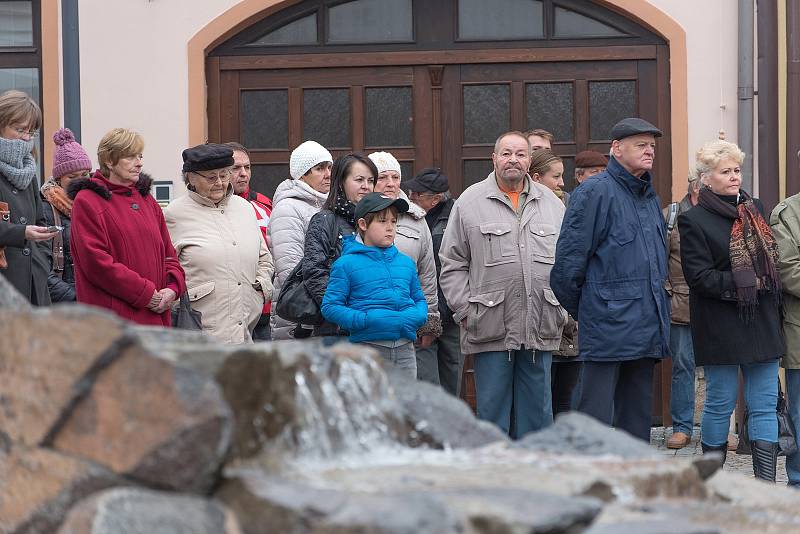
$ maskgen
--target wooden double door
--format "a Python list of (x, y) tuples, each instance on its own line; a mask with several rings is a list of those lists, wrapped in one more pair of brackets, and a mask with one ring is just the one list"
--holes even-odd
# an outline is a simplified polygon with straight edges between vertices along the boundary
[[(352, 66), (328, 65), (318, 60), (312, 68), (303, 68), (302, 59), (284, 64), (287, 68), (266, 68), (263, 61), (250, 62), (242, 58), (214, 58), (209, 91), (209, 138), (213, 141), (237, 140), (252, 150), (254, 186), (269, 194), (287, 176), (290, 150), (306, 139), (315, 139), (337, 156), (352, 151), (390, 150), (401, 163), (404, 180), (427, 166), (441, 167), (449, 178), (454, 195), (491, 172), (491, 154), (496, 137), (504, 131), (543, 128), (555, 134), (554, 151), (564, 157), (566, 189), (571, 189), (575, 154), (585, 148), (608, 152), (610, 127), (621, 118), (638, 115), (662, 127), (669, 137), (667, 86), (655, 52), (650, 57), (580, 61), (493, 62), (489, 61), (448, 63), (446, 54), (440, 63), (416, 61), (407, 65), (364, 65), (363, 57)], [(656, 187), (663, 198), (670, 198), (669, 143), (661, 141), (657, 149)]]

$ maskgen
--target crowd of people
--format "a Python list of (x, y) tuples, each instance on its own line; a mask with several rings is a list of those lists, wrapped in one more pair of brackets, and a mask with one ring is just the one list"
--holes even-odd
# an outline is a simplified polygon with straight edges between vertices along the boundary
[[(703, 366), (707, 389), (700, 437), (703, 451), (727, 454), (729, 419), (736, 403), (741, 372), (755, 477), (775, 481), (778, 441), (779, 362), (783, 359), (792, 420), (800, 421), (800, 341), (800, 194), (783, 201), (771, 214), (741, 186), (742, 150), (724, 140), (711, 141), (698, 150), (684, 199), (663, 209), (651, 177), (659, 128), (640, 118), (626, 118), (612, 127), (609, 155), (583, 150), (575, 158), (575, 190), (564, 192), (564, 161), (552, 151), (553, 135), (543, 130), (501, 133), (492, 152), (493, 171), (453, 199), (446, 174), (430, 167), (407, 180), (391, 152), (349, 153), (334, 159), (326, 148), (310, 139), (291, 151), (288, 176), (271, 199), (252, 189), (249, 149), (236, 143), (198, 145), (182, 151), (182, 176), (188, 192), (162, 209), (150, 193), (152, 179), (142, 171), (145, 142), (140, 134), (120, 127), (107, 132), (97, 147), (98, 170), (68, 128), (56, 131), (52, 173), (39, 188), (33, 142), (41, 124), (41, 111), (28, 95), (12, 90), (0, 96), (0, 272), (34, 305), (75, 301), (105, 308), (135, 323), (168, 327), (173, 313), (185, 303), (201, 315), (201, 329), (224, 343), (321, 337), (328, 344), (344, 339), (369, 345), (401, 371), (459, 395), (465, 354), (473, 355), (477, 414), (515, 438), (548, 426), (558, 413), (576, 409), (649, 442), (654, 365), (672, 355), (672, 449), (688, 445), (694, 428), (695, 366)], [(285, 295), (300, 288), (305, 296), (303, 314), (286, 311)], [(800, 485), (800, 452), (786, 458), (790, 485)]]

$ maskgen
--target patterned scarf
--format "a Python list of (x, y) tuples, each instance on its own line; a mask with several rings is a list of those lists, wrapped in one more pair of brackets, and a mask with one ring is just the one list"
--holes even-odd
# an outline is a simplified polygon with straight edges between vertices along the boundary
[(754, 316), (758, 301), (758, 290), (763, 289), (772, 292), (774, 298), (779, 301), (781, 293), (781, 285), (777, 265), (779, 257), (778, 247), (768, 224), (756, 207), (751, 196), (741, 189), (739, 205), (733, 206), (704, 186), (699, 193), (699, 204), (714, 213), (734, 221), (731, 231), (729, 251), (734, 283), (736, 287), (739, 312), (740, 316), (745, 322), (749, 322)]
[(337, 195), (336, 202), (333, 212), (345, 219), (352, 227), (356, 228), (355, 217), (355, 205), (346, 198), (344, 193)]
[(34, 141), (32, 138), (27, 141), (21, 139), (11, 140), (0, 137), (0, 175), (3, 175), (17, 190), (25, 190), (36, 176), (36, 167), (35, 160), (31, 153), (34, 146)]
[(70, 219), (73, 200), (68, 197), (64, 189), (51, 177), (41, 188), (41, 193), (50, 204), (62, 214)]

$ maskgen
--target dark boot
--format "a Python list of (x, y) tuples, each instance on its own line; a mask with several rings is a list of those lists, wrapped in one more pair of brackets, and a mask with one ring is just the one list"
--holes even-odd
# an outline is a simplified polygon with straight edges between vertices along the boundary
[(711, 477), (714, 473), (722, 468), (726, 460), (727, 452), (727, 443), (716, 446), (709, 446), (701, 441), (701, 445), (704, 456), (711, 453), (717, 453), (721, 456), (721, 460), (707, 461), (705, 457), (693, 462), (703, 480)]
[(778, 443), (759, 440), (755, 440), (750, 442), (752, 453), (753, 469), (756, 478), (774, 483), (776, 480), (776, 465), (779, 449)]

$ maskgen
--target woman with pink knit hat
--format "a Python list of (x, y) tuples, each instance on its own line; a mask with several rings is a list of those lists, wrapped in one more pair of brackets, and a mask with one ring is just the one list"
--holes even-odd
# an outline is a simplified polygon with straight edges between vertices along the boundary
[(56, 145), (53, 163), (52, 175), (41, 188), (44, 215), (48, 225), (63, 227), (62, 232), (53, 239), (51, 269), (48, 279), (48, 289), (52, 302), (68, 302), (76, 300), (74, 271), (72, 258), (69, 247), (72, 200), (67, 195), (66, 190), (70, 182), (74, 179), (88, 176), (92, 168), (92, 163), (87, 153), (77, 141), (69, 128), (63, 128), (54, 133), (53, 139)]

